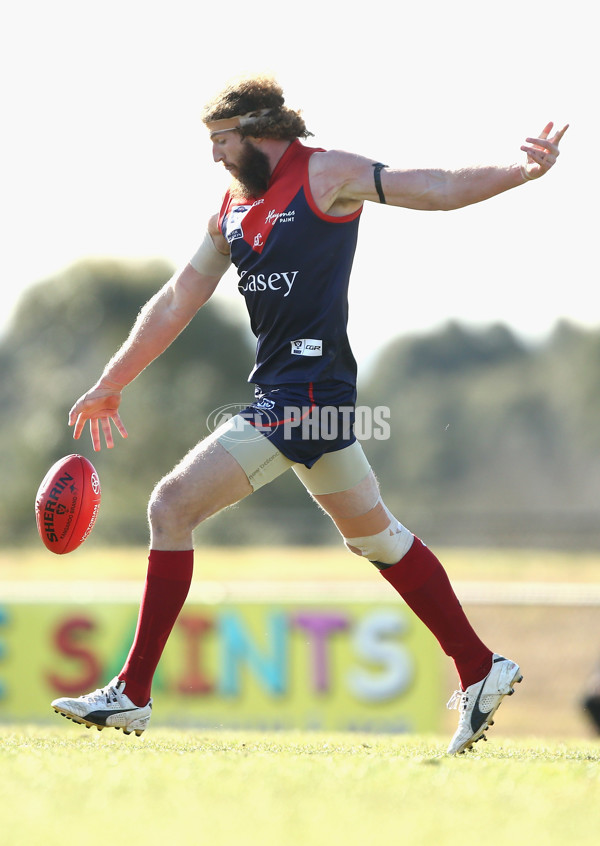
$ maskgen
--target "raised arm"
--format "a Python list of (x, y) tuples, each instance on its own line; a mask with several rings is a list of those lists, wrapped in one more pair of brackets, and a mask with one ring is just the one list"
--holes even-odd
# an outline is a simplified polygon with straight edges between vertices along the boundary
[[(400, 170), (385, 166), (380, 171), (381, 186), (386, 204), (420, 210), (452, 210), (482, 201), (544, 175), (555, 163), (559, 154), (559, 144), (569, 125), (549, 137), (554, 124), (548, 123), (538, 138), (528, 138), (520, 149), (527, 154), (527, 163), (504, 166), (473, 166), (454, 171), (438, 169), (422, 169)], [(381, 202), (375, 183), (373, 160), (337, 150), (313, 156), (311, 160), (311, 189), (320, 208), (332, 214), (347, 214), (355, 210), (365, 201)]]
[(79, 439), (88, 419), (94, 451), (101, 449), (100, 428), (101, 426), (108, 449), (114, 446), (111, 427), (111, 420), (121, 435), (127, 438), (127, 432), (118, 412), (123, 388), (135, 379), (150, 363), (164, 352), (211, 296), (228, 265), (228, 257), (216, 249), (215, 241), (222, 250), (219, 233), (215, 231), (215, 220), (211, 219), (208, 232), (202, 247), (181, 272), (173, 276), (142, 308), (127, 339), (108, 363), (97, 383), (75, 403), (69, 414), (69, 425), (74, 426), (74, 438)]

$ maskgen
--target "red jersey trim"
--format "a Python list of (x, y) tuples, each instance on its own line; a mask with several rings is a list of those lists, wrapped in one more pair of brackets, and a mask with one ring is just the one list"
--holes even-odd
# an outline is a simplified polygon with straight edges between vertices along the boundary
[[(288, 204), (293, 197), (293, 174), (285, 175), (288, 165), (296, 159), (303, 158), (304, 175), (301, 183), (308, 206), (315, 216), (324, 221), (334, 223), (344, 223), (352, 221), (359, 217), (363, 209), (362, 205), (356, 212), (342, 216), (330, 215), (320, 210), (315, 201), (310, 187), (309, 168), (309, 160), (315, 152), (326, 152), (321, 148), (309, 148), (302, 145), (297, 138), (285, 152), (272, 174), (270, 184), (275, 190), (269, 199), (269, 188), (264, 196), (256, 201), (249, 199), (239, 199), (236, 204), (250, 206), (253, 210), (254, 206), (265, 206), (264, 200), (274, 201), (283, 208)], [(255, 252), (261, 252), (268, 234), (259, 233), (258, 229), (264, 230), (256, 218), (260, 216), (254, 213), (246, 222), (245, 239)], [(232, 205), (232, 199), (228, 190), (223, 199), (218, 219), (219, 230), (223, 231), (223, 222)], [(256, 243), (255, 235), (259, 235), (260, 243)]]

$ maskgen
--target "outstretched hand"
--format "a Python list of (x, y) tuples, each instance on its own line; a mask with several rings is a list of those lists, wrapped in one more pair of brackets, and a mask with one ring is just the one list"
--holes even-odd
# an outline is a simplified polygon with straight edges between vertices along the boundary
[(536, 179), (545, 174), (555, 163), (560, 153), (559, 144), (569, 125), (565, 125), (562, 129), (556, 132), (552, 137), (548, 137), (553, 128), (553, 122), (549, 122), (542, 131), (539, 138), (526, 138), (527, 145), (521, 146), (521, 150), (527, 153), (527, 164), (521, 168), (526, 179)]
[(127, 438), (128, 434), (120, 418), (118, 411), (121, 399), (121, 387), (116, 388), (108, 383), (100, 381), (77, 401), (70, 410), (68, 424), (74, 427), (73, 438), (79, 439), (87, 421), (89, 420), (93, 449), (98, 452), (101, 448), (100, 425), (104, 436), (107, 448), (113, 448), (114, 444), (111, 426), (111, 420), (123, 438)]

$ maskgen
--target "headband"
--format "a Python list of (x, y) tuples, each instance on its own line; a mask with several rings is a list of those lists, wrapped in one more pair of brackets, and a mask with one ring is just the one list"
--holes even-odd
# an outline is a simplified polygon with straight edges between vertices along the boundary
[(209, 130), (211, 136), (218, 133), (226, 132), (245, 127), (250, 126), (271, 113), (272, 108), (263, 108), (263, 109), (251, 111), (243, 115), (211, 121), (207, 121), (206, 125)]

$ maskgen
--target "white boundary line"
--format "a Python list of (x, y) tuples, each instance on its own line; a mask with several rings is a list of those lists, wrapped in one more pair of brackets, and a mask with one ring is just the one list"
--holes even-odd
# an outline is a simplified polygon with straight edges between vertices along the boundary
[[(267, 582), (263, 581), (201, 582), (192, 585), (187, 602), (206, 604), (253, 602), (301, 603), (364, 602), (392, 603), (398, 600), (394, 592), (384, 581), (365, 581)], [(467, 605), (521, 605), (600, 606), (600, 583), (540, 582), (498, 582), (458, 581), (453, 585), (461, 602)], [(65, 603), (70, 604), (121, 603), (139, 603), (143, 587), (143, 581), (79, 582), (50, 581), (36, 582), (12, 581), (0, 585), (0, 605), (9, 604)]]

